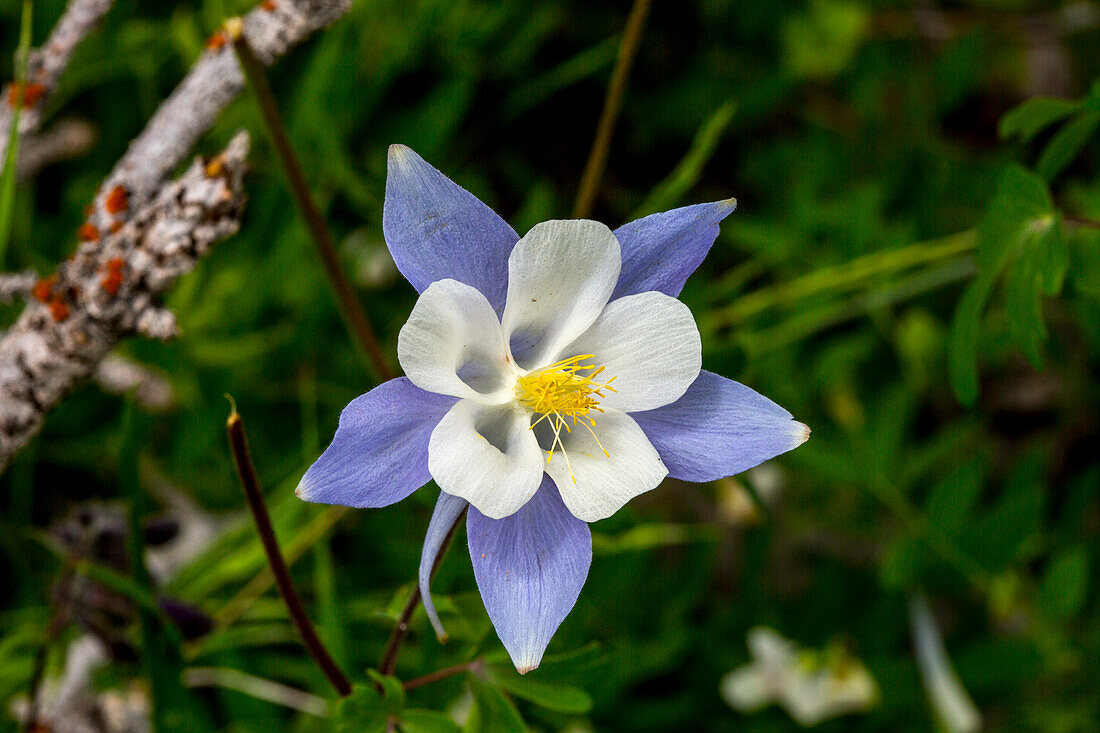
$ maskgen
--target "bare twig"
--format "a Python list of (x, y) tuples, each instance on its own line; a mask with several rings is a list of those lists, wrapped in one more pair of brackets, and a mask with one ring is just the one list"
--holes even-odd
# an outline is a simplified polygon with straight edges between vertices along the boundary
[(0, 342), (0, 470), (37, 431), (47, 413), (80, 381), (87, 377), (120, 339), (139, 332), (163, 338), (174, 334), (175, 326), (171, 314), (157, 305), (160, 297), (180, 275), (188, 273), (213, 244), (237, 231), (244, 203), (242, 188), (249, 142), (247, 133), (239, 133), (213, 164), (196, 161), (178, 180), (163, 187), (155, 199), (143, 206), (124, 226), (100, 240), (85, 242), (71, 259), (61, 264), (55, 275), (39, 282), (33, 289), (35, 298)]
[[(379, 664), (379, 672), (384, 675), (391, 675), (395, 669), (400, 648), (408, 634), (411, 619), (422, 599), (419, 584), (414, 589), (402, 611), (387, 643)], [(448, 531), (433, 562), (430, 577), (434, 577), (451, 542), (456, 531), (466, 515), (465, 509), (456, 519), (454, 523)]]
[(349, 330), (361, 349), (375, 375), (381, 380), (391, 379), (395, 376), (379, 344), (373, 327), (341, 265), (335, 242), (327, 225), (313, 198), (279, 112), (276, 98), (269, 85), (262, 65), (241, 30), (239, 18), (226, 23), (226, 32), (230, 35), (236, 52), (257, 100), (268, 130), (289, 182), (293, 195), (318, 252)]
[(346, 675), (328, 652), (308, 617), (295, 588), (278, 543), (249, 453), (242, 419), (234, 407), (226, 426), (236, 467), (270, 566), (280, 593), (305, 646), (319, 667), (341, 696), (349, 696), (353, 690)]
[(38, 278), (34, 272), (29, 270), (21, 273), (0, 274), (0, 304), (6, 304), (18, 299), (26, 299), (30, 297), (34, 286)]
[(82, 120), (66, 119), (57, 122), (47, 129), (25, 139), (21, 142), (16, 172), (17, 180), (26, 180), (32, 177), (41, 169), (54, 163), (80, 156), (91, 149), (97, 138), (96, 131), (90, 123)]
[(423, 676), (405, 682), (403, 686), (406, 691), (437, 682), (450, 677), (467, 672), (479, 672), (484, 668), (485, 664), (484, 659), (476, 659), (468, 662), (441, 669)]
[(591, 212), (606, 163), (613, 133), (632, 64), (641, 39), (650, 5), (650, 0), (635, 0), (627, 20), (616, 61), (592, 146), (580, 184), (573, 212), (573, 218), (586, 218)]

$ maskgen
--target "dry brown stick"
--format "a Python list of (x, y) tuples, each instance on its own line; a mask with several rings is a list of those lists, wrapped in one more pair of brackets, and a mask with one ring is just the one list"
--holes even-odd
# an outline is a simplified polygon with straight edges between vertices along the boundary
[(573, 211), (573, 218), (584, 218), (590, 215), (605, 167), (616, 122), (632, 64), (641, 39), (651, 0), (635, 0), (627, 20), (608, 90), (590, 152), (579, 187)]
[(341, 265), (335, 241), (320, 211), (317, 207), (279, 112), (276, 98), (269, 85), (263, 67), (241, 30), (239, 18), (226, 23), (226, 32), (230, 35), (236, 52), (252, 88), (296, 202), (320, 257), (349, 330), (359, 346), (368, 364), (380, 381), (392, 379), (395, 375), (378, 341), (373, 327)]
[(442, 669), (408, 681), (404, 683), (403, 687), (407, 691), (423, 686), (434, 683), (465, 672), (479, 672), (485, 667), (485, 661), (482, 659), (476, 659), (469, 662), (463, 663)]
[[(379, 665), (379, 672), (384, 675), (391, 675), (395, 669), (400, 648), (408, 634), (411, 619), (422, 599), (419, 584), (417, 584), (398, 619), (384, 649)], [(448, 531), (433, 562), (429, 578), (433, 578), (456, 532), (466, 515), (467, 511), (463, 510)]]
[(319, 667), (340, 695), (345, 697), (351, 694), (352, 686), (346, 675), (329, 653), (317, 633), (304, 608), (292, 580), (279, 546), (249, 452), (242, 419), (234, 406), (226, 425), (230, 444), (238, 474), (275, 580), (291, 618), (307, 649)]

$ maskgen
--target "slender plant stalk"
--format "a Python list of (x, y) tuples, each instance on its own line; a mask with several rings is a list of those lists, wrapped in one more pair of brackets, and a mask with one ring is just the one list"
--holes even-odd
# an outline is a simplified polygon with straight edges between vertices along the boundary
[(16, 64), (14, 86), (16, 104), (13, 108), (5, 155), (0, 172), (0, 269), (2, 269), (11, 232), (11, 222), (14, 203), (16, 176), (20, 138), (19, 124), (26, 86), (26, 68), (32, 33), (33, 0), (23, 0), (19, 41), (15, 62)]
[(797, 278), (759, 289), (738, 298), (736, 302), (726, 307), (713, 311), (710, 317), (715, 325), (734, 325), (742, 323), (775, 306), (787, 304), (819, 294), (844, 291), (863, 286), (872, 277), (889, 274), (913, 267), (938, 262), (967, 254), (977, 246), (977, 236), (973, 230), (965, 230), (939, 239), (923, 241), (902, 248), (869, 254), (838, 265), (824, 267)]
[(379, 343), (371, 323), (344, 272), (340, 263), (334, 239), (313, 199), (297, 156), (291, 144), (262, 64), (256, 57), (243, 33), (241, 19), (235, 18), (225, 24), (226, 31), (232, 40), (236, 53), (257, 100), (268, 131), (286, 175), (299, 210), (315, 244), (350, 331), (377, 377), (383, 380), (392, 379), (395, 375)]
[[(411, 618), (422, 599), (418, 583), (401, 613), (386, 645), (379, 664), (379, 672), (384, 675), (391, 675), (395, 668), (400, 648), (408, 634)], [(466, 515), (464, 510), (457, 518), (449, 530), (432, 565), (430, 577), (434, 577), (451, 542), (456, 531)]]
[(234, 406), (226, 425), (230, 444), (239, 477), (279, 591), (304, 644), (320, 668), (341, 696), (351, 695), (352, 689), (350, 681), (326, 649), (309, 619), (294, 586), (278, 544), (272, 524), (248, 449), (246, 437), (242, 419)]
[(437, 682), (450, 677), (467, 672), (477, 672), (484, 668), (485, 663), (483, 659), (476, 659), (468, 662), (441, 669), (423, 676), (405, 682), (403, 686), (406, 691)]
[(635, 0), (627, 20), (616, 61), (591, 149), (581, 180), (573, 210), (573, 218), (586, 218), (591, 212), (606, 163), (613, 134), (632, 64), (640, 42), (650, 7), (650, 0)]

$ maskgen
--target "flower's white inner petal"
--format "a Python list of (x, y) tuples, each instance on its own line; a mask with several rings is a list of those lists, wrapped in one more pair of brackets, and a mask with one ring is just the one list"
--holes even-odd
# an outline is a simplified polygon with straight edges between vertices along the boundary
[(459, 400), (434, 429), (429, 442), (428, 455), (429, 472), (443, 491), (467, 500), (488, 517), (498, 519), (511, 515), (523, 506), (537, 490), (542, 479), (545, 458), (530, 427), (530, 418), (526, 412), (511, 405), (488, 406), (469, 400)]
[(537, 224), (517, 243), (510, 256), (508, 294), (502, 321), (506, 340), (514, 360), (526, 370), (548, 364), (548, 357), (579, 336), (597, 317), (606, 304), (617, 282), (621, 264), (619, 245), (612, 232), (605, 225), (589, 220), (557, 220)]
[[(656, 487), (667, 474), (667, 469), (639, 426), (630, 416), (616, 410), (610, 409), (603, 413), (591, 413), (597, 423), (589, 430), (582, 425), (579, 418), (576, 426), (569, 422), (570, 433), (563, 428), (559, 432), (564, 449), (560, 447), (552, 453), (552, 457), (545, 470), (554, 480), (565, 504), (577, 518), (590, 522), (609, 517), (633, 498)], [(546, 420), (537, 427), (543, 447), (549, 449), (552, 438), (548, 438), (544, 426), (552, 421)]]
[(500, 324), (491, 306), (483, 294), (471, 286), (447, 278), (431, 284), (420, 296), (398, 338), (398, 355), (401, 366), (412, 383), (427, 391), (496, 404), (510, 398), (515, 373), (509, 361)]
[(605, 380), (613, 377), (614, 392), (606, 391), (600, 406), (631, 412), (653, 409), (671, 403), (680, 398), (699, 375), (701, 366), (701, 342), (697, 327), (689, 309), (677, 299), (658, 292), (647, 292), (621, 298), (610, 303), (587, 331), (564, 351), (561, 355), (592, 354), (591, 363), (607, 367), (601, 376)]

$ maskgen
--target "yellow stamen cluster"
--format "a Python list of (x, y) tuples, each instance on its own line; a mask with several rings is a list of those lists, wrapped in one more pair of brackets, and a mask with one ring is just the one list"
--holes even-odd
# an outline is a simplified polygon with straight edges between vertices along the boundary
[(600, 399), (605, 396), (602, 390), (616, 391), (611, 385), (615, 377), (599, 382), (598, 376), (605, 371), (605, 367), (584, 363), (594, 355), (586, 354), (568, 358), (532, 372), (518, 379), (515, 388), (517, 402), (533, 413), (541, 416), (531, 424), (531, 430), (544, 420), (548, 420), (554, 432), (554, 440), (548, 453), (547, 462), (551, 461), (555, 451), (561, 449), (571, 476), (576, 483), (561, 437), (561, 431), (571, 432), (571, 426), (581, 425), (589, 431), (606, 457), (610, 455), (592, 429), (597, 424), (590, 415), (591, 411), (604, 412), (599, 406)]

